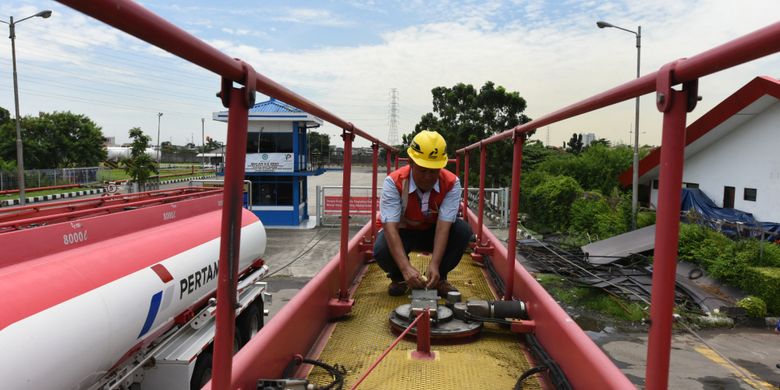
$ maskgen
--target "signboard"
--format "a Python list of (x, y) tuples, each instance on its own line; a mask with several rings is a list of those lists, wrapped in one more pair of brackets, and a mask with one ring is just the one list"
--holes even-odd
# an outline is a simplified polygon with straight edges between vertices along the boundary
[(245, 168), (246, 172), (294, 172), (294, 162), (293, 153), (252, 153), (246, 155), (246, 164)]
[[(349, 211), (350, 215), (371, 215), (371, 197), (349, 197)], [(342, 196), (324, 196), (324, 214), (340, 214), (341, 210), (342, 200)], [(379, 209), (379, 197), (377, 197), (377, 212)]]

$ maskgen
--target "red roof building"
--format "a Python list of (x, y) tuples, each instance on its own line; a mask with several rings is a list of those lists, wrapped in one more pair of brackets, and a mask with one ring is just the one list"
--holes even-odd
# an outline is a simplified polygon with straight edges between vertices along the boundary
[[(735, 208), (752, 213), (760, 221), (780, 221), (780, 207), (774, 204), (780, 190), (780, 103), (780, 81), (767, 76), (761, 76), (752, 80), (686, 128), (685, 166), (683, 176), (683, 187), (699, 188), (719, 206)], [(639, 162), (640, 201), (655, 207), (657, 199), (660, 152), (660, 146)], [(633, 166), (620, 175), (620, 183), (625, 186), (631, 186)]]

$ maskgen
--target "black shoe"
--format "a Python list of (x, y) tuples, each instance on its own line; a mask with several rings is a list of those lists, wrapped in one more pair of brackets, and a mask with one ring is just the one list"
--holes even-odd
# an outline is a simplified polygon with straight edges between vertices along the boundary
[(388, 287), (388, 295), (393, 296), (401, 296), (405, 294), (407, 290), (407, 285), (405, 281), (398, 282), (392, 281)]

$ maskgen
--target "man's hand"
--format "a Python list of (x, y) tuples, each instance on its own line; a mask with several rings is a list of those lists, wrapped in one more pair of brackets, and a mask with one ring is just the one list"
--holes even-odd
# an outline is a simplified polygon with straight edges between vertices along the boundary
[(440, 276), (438, 266), (434, 266), (431, 262), (429, 265), (426, 273), (428, 278), (427, 285), (426, 283), (425, 288), (435, 288), (440, 279)]
[(419, 289), (424, 288), (425, 284), (422, 279), (419, 271), (410, 264), (402, 270), (402, 274), (407, 285), (410, 289)]

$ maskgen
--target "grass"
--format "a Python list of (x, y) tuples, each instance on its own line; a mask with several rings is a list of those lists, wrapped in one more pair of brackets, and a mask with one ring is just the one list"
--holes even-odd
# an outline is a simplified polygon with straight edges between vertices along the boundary
[[(35, 196), (40, 196), (52, 194), (67, 193), (81, 191), (88, 189), (83, 187), (76, 187), (72, 188), (62, 189), (57, 189), (38, 191), (30, 192), (26, 190), (25, 195), (28, 198)], [(5, 200), (15, 199), (19, 199), (18, 193), (13, 194), (0, 195), (0, 201)]]
[(583, 308), (587, 310), (602, 314), (613, 319), (628, 321), (640, 321), (647, 316), (643, 306), (634, 302), (629, 302), (613, 296), (606, 293), (602, 290), (594, 288), (580, 287), (557, 275), (551, 274), (537, 274), (536, 277), (540, 283), (554, 298), (566, 304)]
[[(101, 170), (98, 178), (98, 182), (109, 181), (126, 180), (130, 178), (125, 171), (121, 169), (107, 169)], [(172, 169), (164, 168), (160, 169), (160, 175), (169, 175), (174, 174), (170, 178), (192, 176), (193, 172), (191, 168), (189, 167), (171, 168)], [(198, 166), (194, 171), (194, 175), (201, 175), (204, 173)]]

